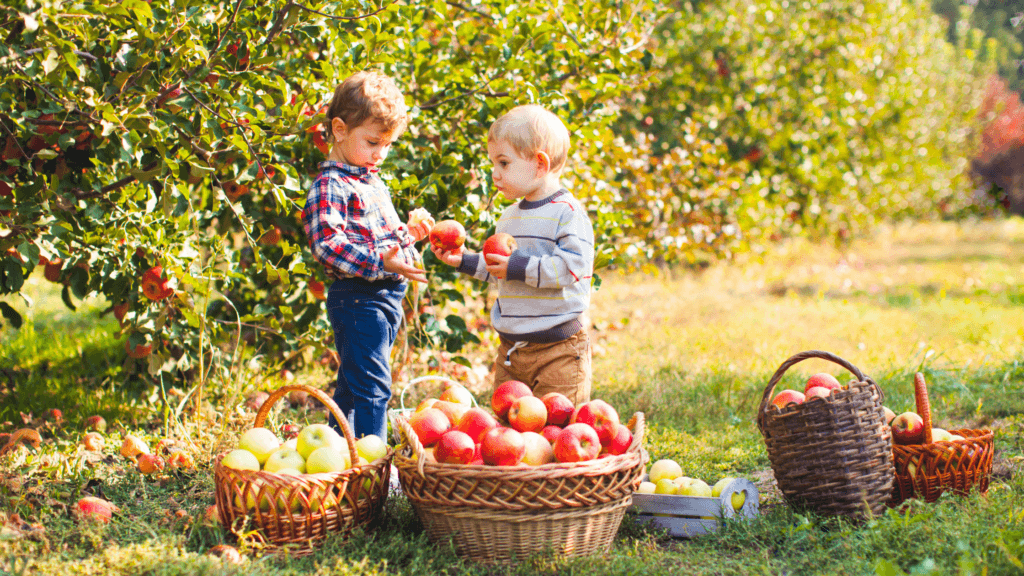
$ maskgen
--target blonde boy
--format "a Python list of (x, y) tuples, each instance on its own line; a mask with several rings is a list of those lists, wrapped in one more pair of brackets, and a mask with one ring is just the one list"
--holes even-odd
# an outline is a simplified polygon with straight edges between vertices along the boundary
[(560, 176), (564, 169), (570, 144), (569, 132), (557, 116), (538, 105), (523, 105), (510, 110), (492, 125), (488, 134), (488, 154), (493, 165), (492, 178), (495, 187), (515, 203), (504, 210), (495, 231), (509, 233), (516, 239), (517, 248), (509, 257), (495, 256), (491, 265), (478, 253), (433, 251), (439, 259), (480, 280), (498, 284), (498, 296), (491, 315), (492, 325), (501, 337), (495, 365), (495, 387), (508, 380), (519, 380), (530, 386), (538, 397), (550, 392), (562, 392), (578, 405), (591, 399), (591, 351), (587, 329), (580, 318), (589, 306), (594, 254), (593, 230), (585, 208), (562, 184)]

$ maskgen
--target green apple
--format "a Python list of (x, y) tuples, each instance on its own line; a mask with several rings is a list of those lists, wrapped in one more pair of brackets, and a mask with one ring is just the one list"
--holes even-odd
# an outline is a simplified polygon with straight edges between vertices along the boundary
[(672, 479), (662, 478), (655, 483), (655, 494), (664, 494), (668, 495), (676, 493), (677, 487), (675, 483)]
[(645, 481), (641, 482), (637, 490), (637, 493), (646, 494), (654, 494), (656, 489), (656, 484), (651, 482)]
[(323, 447), (330, 447), (337, 451), (340, 451), (347, 448), (345, 441), (333, 428), (325, 424), (311, 424), (303, 428), (297, 437), (296, 449), (307, 461), (312, 453), (317, 449)]
[(304, 460), (299, 452), (293, 449), (285, 448), (281, 448), (269, 456), (264, 465), (264, 470), (268, 472), (274, 472), (281, 473), (282, 470), (291, 469), (297, 470), (300, 474), (305, 472), (306, 465)]
[(343, 471), (350, 467), (349, 456), (330, 446), (323, 446), (313, 451), (306, 460), (306, 472), (312, 474), (319, 473)]
[(722, 492), (728, 484), (735, 479), (732, 477), (722, 477), (712, 488), (712, 497), (720, 497)]
[(711, 488), (705, 481), (698, 479), (690, 479), (690, 481), (683, 486), (679, 487), (677, 491), (677, 495), (700, 497), (712, 497), (712, 492)]
[(356, 441), (355, 446), (359, 456), (370, 462), (383, 458), (387, 455), (387, 445), (381, 438), (374, 434), (370, 434)]
[(309, 511), (316, 513), (322, 504), (325, 511), (337, 505), (337, 498), (333, 490), (329, 488), (329, 492), (325, 498), (323, 492), (318, 490), (313, 492), (309, 498)]
[(674, 479), (683, 475), (682, 469), (678, 463), (670, 459), (662, 459), (655, 462), (651, 467), (649, 474), (649, 480), (656, 484), (662, 479)]
[(261, 465), (265, 463), (270, 455), (280, 447), (280, 441), (276, 435), (267, 428), (260, 427), (256, 427), (247, 431), (240, 437), (238, 447), (254, 454)]
[(297, 451), (297, 437), (288, 440), (281, 444), (281, 448), (288, 448)]
[(946, 430), (941, 428), (932, 427), (932, 438), (933, 442), (944, 441), (953, 441), (954, 439), (952, 434)]
[(225, 455), (221, 461), (221, 464), (227, 467), (239, 470), (251, 470), (256, 471), (260, 470), (260, 464), (256, 456), (250, 451), (243, 449), (236, 449)]

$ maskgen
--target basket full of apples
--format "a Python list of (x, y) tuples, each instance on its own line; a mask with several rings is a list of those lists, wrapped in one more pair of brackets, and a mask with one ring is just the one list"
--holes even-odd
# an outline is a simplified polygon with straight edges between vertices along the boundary
[(604, 400), (593, 400), (577, 406), (565, 395), (554, 392), (537, 398), (525, 383), (509, 380), (496, 388), (491, 399), (491, 410), (467, 405), (455, 408), (425, 399), (413, 414), (397, 419), (404, 439), (394, 459), (403, 490), (426, 527), (429, 537), (436, 542), (454, 538), (457, 553), (475, 560), (505, 563), (549, 548), (568, 557), (604, 552), (609, 547), (644, 472), (641, 451), (645, 427), (643, 413), (637, 413), (626, 423), (621, 423), (617, 411)]
[[(884, 396), (878, 385), (850, 363), (828, 352), (811, 350), (793, 355), (779, 367), (766, 386), (757, 414), (757, 423), (763, 437), (776, 481), (786, 501), (792, 506), (811, 509), (826, 515), (841, 515), (856, 519), (883, 512), (891, 497), (894, 474), (890, 429), (885, 423), (883, 405)], [(786, 371), (795, 364), (813, 358), (831, 361), (850, 371), (856, 378), (844, 385), (828, 373), (816, 373), (806, 383), (804, 392), (786, 389), (776, 393), (776, 389)]]
[(922, 374), (915, 374), (915, 390), (916, 412), (905, 412), (891, 419), (896, 480), (891, 504), (895, 506), (912, 497), (922, 498), (927, 502), (933, 502), (945, 491), (950, 490), (958, 494), (964, 494), (975, 488), (981, 493), (987, 492), (993, 463), (994, 449), (993, 431), (986, 429), (967, 429), (945, 430), (933, 427), (926, 383)]
[[(301, 384), (288, 384), (273, 392), (260, 408), (254, 420), (254, 426), (240, 437), (237, 448), (218, 455), (214, 463), (215, 495), (218, 514), (223, 525), (234, 530), (245, 526), (254, 527), (269, 545), (301, 544), (310, 546), (331, 533), (347, 533), (356, 527), (370, 525), (378, 520), (387, 496), (391, 464), (394, 454), (383, 439), (370, 435), (356, 441), (346, 418), (331, 398), (321, 390)], [(310, 424), (299, 430), (297, 436), (284, 442), (263, 425), (273, 404), (293, 390), (304, 392), (329, 408), (342, 428), (343, 436), (326, 424)]]

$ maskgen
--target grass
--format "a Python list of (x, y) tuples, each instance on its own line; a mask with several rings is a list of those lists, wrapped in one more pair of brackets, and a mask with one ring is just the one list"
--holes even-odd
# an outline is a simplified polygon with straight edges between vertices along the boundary
[[(124, 362), (113, 320), (96, 319), (103, 302), (84, 303), (79, 313), (68, 314), (41, 283), (33, 311), (10, 299), (26, 316), (25, 328), (0, 334), (0, 416), (13, 422), (0, 432), (21, 425), (21, 413), (38, 415), (53, 405), (68, 407), (63, 428), (37, 421), (47, 439), (38, 451), (20, 450), (0, 459), (0, 571), (40, 574), (91, 574), (669, 574), (1019, 574), (1024, 568), (1024, 362), (1024, 221), (913, 224), (887, 229), (844, 250), (794, 241), (759, 259), (752, 257), (695, 274), (679, 272), (647, 277), (606, 274), (591, 311), (595, 325), (595, 394), (624, 411), (644, 411), (648, 424), (647, 448), (652, 458), (676, 458), (688, 474), (713, 482), (725, 474), (749, 477), (762, 489), (762, 516), (752, 521), (726, 523), (718, 534), (680, 541), (636, 525), (628, 515), (609, 554), (568, 560), (541, 555), (503, 569), (461, 560), (446, 543), (430, 544), (406, 498), (391, 498), (381, 529), (326, 541), (313, 555), (297, 558), (268, 554), (202, 520), (202, 512), (213, 500), (212, 470), (203, 464), (193, 473), (146, 479), (117, 456), (119, 432), (110, 432), (103, 457), (91, 457), (77, 448), (80, 421), (94, 412), (105, 415), (118, 428), (155, 440), (169, 435), (191, 443), (198, 462), (205, 462), (251, 423), (253, 415), (230, 402), (234, 382), (212, 396), (216, 412), (194, 420), (174, 418), (172, 395), (144, 388), (139, 365)], [(923, 371), (929, 384), (935, 425), (950, 429), (987, 427), (996, 430), (996, 466), (987, 496), (943, 497), (933, 505), (916, 501), (860, 524), (794, 511), (780, 500), (754, 419), (766, 384), (780, 364), (793, 353), (811, 349), (833, 352), (876, 380), (895, 412), (913, 408), (912, 374)], [(98, 528), (75, 523), (67, 509), (83, 493), (102, 494), (124, 509), (110, 525)], [(828, 371), (845, 380), (845, 368), (820, 360), (808, 360), (789, 369), (779, 385), (797, 387), (811, 372)], [(234, 567), (204, 553), (220, 542), (237, 543), (246, 554), (245, 564)], [(288, 411), (276, 416), (301, 421), (323, 420), (323, 412)], [(323, 382), (323, 373), (299, 373), (300, 381)]]

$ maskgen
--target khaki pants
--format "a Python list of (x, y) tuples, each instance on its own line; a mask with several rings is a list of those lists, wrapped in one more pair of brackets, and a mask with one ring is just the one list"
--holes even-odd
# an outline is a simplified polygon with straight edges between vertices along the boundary
[[(528, 343), (509, 352), (514, 346), (514, 342), (501, 338), (495, 365), (495, 388), (507, 380), (516, 380), (526, 383), (533, 391), (535, 396), (541, 397), (550, 392), (561, 392), (577, 405), (590, 401), (592, 384), (591, 351), (588, 332), (584, 329), (565, 340), (552, 343)], [(507, 356), (511, 363), (510, 367), (505, 365)]]

